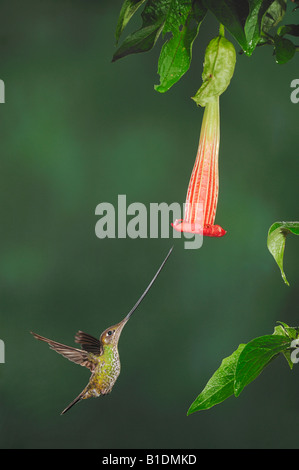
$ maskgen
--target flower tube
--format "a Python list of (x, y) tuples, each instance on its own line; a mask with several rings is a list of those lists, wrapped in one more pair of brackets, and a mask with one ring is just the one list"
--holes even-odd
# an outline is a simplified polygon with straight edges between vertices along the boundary
[(226, 231), (218, 225), (214, 225), (217, 206), (219, 182), (218, 169), (218, 163), (220, 132), (219, 105), (219, 96), (214, 96), (206, 105), (203, 118), (197, 155), (191, 176), (187, 192), (184, 219), (175, 221), (172, 225), (175, 230), (214, 237), (220, 237), (225, 235)]
[(227, 232), (220, 226), (214, 224), (217, 206), (219, 185), (218, 168), (219, 143), (220, 137), (219, 97), (227, 88), (233, 75), (236, 59), (235, 47), (224, 37), (224, 28), (220, 27), (220, 35), (211, 40), (206, 50), (205, 55), (204, 67), (202, 76), (203, 84), (192, 99), (200, 106), (205, 107), (197, 155), (187, 191), (184, 219), (175, 221), (172, 225), (175, 230), (213, 237), (222, 237)]

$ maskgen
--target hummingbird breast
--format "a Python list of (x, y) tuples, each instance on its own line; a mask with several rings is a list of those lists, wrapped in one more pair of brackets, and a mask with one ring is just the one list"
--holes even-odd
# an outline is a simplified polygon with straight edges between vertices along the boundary
[(95, 368), (90, 379), (86, 392), (86, 398), (92, 396), (96, 397), (100, 395), (104, 395), (110, 393), (120, 373), (120, 362), (118, 352), (116, 348), (109, 348), (109, 350), (103, 352), (105, 353), (98, 358), (98, 363)]

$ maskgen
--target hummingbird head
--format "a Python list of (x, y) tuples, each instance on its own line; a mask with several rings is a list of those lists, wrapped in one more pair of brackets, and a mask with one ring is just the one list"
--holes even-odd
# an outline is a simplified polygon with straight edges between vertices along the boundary
[(113, 346), (118, 344), (118, 341), (122, 330), (128, 319), (127, 317), (119, 323), (106, 329), (101, 335), (100, 337), (100, 341), (103, 346)]

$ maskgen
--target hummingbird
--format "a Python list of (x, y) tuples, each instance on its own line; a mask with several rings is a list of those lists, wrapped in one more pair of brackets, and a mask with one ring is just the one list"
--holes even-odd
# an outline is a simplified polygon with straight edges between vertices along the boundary
[(61, 415), (66, 413), (69, 409), (82, 400), (92, 397), (96, 397), (110, 393), (120, 373), (120, 362), (118, 350), (118, 344), (121, 333), (124, 327), (134, 312), (147, 294), (163, 268), (172, 251), (172, 247), (150, 283), (139, 299), (122, 321), (104, 330), (99, 339), (92, 336), (79, 330), (75, 336), (75, 342), (81, 345), (81, 349), (68, 346), (63, 344), (46, 338), (38, 334), (31, 332), (34, 337), (49, 344), (50, 348), (54, 350), (69, 360), (75, 363), (88, 368), (92, 372), (87, 386), (83, 390), (61, 413)]

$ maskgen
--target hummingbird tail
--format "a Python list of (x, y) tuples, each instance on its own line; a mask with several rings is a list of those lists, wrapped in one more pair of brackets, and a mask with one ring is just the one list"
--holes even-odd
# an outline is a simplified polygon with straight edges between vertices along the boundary
[(61, 415), (65, 414), (66, 412), (83, 398), (83, 392), (81, 392), (78, 397), (75, 398), (61, 413)]

